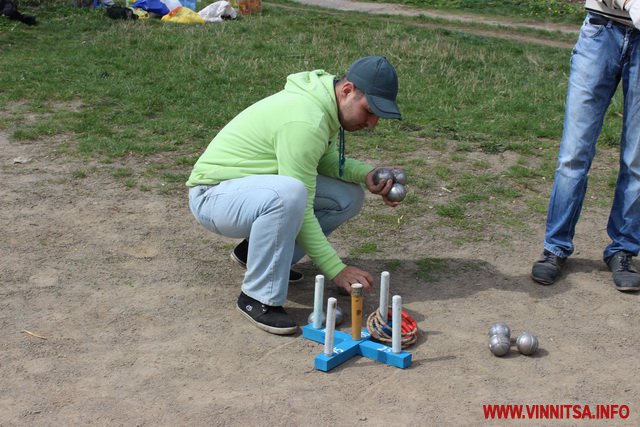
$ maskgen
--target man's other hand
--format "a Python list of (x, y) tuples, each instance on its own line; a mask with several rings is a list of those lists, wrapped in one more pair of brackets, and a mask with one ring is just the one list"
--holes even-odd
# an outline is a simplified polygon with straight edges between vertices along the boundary
[(350, 266), (346, 266), (333, 280), (334, 284), (351, 294), (351, 284), (359, 283), (363, 285), (363, 291), (366, 295), (372, 291), (373, 283), (373, 277), (367, 272), (356, 267)]

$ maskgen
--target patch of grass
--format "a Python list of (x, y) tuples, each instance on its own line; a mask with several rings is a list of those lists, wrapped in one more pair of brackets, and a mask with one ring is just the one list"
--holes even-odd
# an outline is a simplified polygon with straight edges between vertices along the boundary
[(486, 160), (478, 159), (472, 159), (472, 161), (471, 166), (475, 169), (482, 170), (487, 169), (491, 166), (489, 164)]
[(428, 282), (432, 282), (437, 281), (440, 277), (441, 273), (446, 270), (446, 263), (444, 260), (436, 258), (428, 258), (430, 257), (416, 260), (417, 268), (418, 266), (417, 276), (421, 279)]
[(618, 171), (616, 170), (617, 171), (612, 171), (608, 177), (607, 182), (607, 186), (610, 190), (614, 190), (616, 186), (618, 177)]
[[(408, 206), (415, 205), (419, 204), (421, 200), (419, 196), (416, 193), (412, 192), (408, 192), (401, 206), (405, 207)], [(411, 191), (410, 188), (409, 186), (409, 191)]]
[(442, 180), (446, 181), (450, 179), (453, 173), (452, 172), (451, 167), (450, 169), (448, 165), (440, 164), (442, 165), (436, 165), (435, 169), (434, 167), (434, 172), (436, 176)]
[(163, 176), (165, 182), (172, 183), (184, 183), (188, 180), (189, 174), (187, 173), (164, 173)]
[(446, 149), (447, 145), (447, 141), (446, 141), (443, 139), (436, 139), (431, 142), (431, 146), (434, 150), (443, 151)]
[(514, 188), (501, 185), (492, 185), (488, 187), (488, 193), (497, 197), (503, 197), (501, 198), (511, 199), (519, 197), (521, 195), (519, 191)]
[(503, 142), (493, 141), (486, 141), (488, 142), (483, 142), (480, 144), (480, 148), (483, 152), (491, 154), (498, 154), (503, 152), (506, 150), (506, 146)]
[(452, 162), (463, 162), (466, 158), (466, 157), (460, 154), (454, 153), (452, 153), (449, 157)]
[(113, 171), (112, 176), (116, 178), (127, 178), (132, 176), (133, 175), (133, 171), (131, 169), (122, 167), (121, 168), (117, 168)]
[(350, 256), (355, 257), (366, 254), (370, 254), (375, 253), (378, 249), (378, 245), (374, 242), (368, 242), (361, 245), (355, 247), (350, 250)]
[[(6, 100), (27, 99), (29, 108), (54, 102), (72, 102), (79, 107), (47, 122), (46, 129), (35, 123), (25, 127), (20, 138), (36, 138), (40, 135), (67, 132), (77, 136), (79, 152), (88, 155), (122, 156), (131, 153), (142, 155), (179, 151), (179, 157), (189, 158), (202, 150), (220, 127), (247, 105), (279, 89), (288, 73), (311, 68), (323, 68), (342, 73), (354, 58), (371, 50), (370, 39), (378, 40), (374, 50), (395, 60), (401, 79), (400, 100), (406, 119), (398, 123), (381, 123), (377, 130), (356, 139), (356, 147), (370, 148), (372, 141), (382, 149), (380, 155), (410, 153), (417, 148), (417, 141), (407, 136), (422, 134), (437, 138), (434, 148), (447, 146), (452, 141), (480, 144), (491, 150), (504, 150), (504, 144), (495, 138), (554, 134), (543, 130), (550, 115), (538, 116), (537, 104), (562, 112), (562, 100), (553, 77), (563, 77), (566, 56), (556, 49), (522, 46), (512, 43), (392, 23), (387, 18), (369, 17), (371, 24), (346, 44), (346, 35), (363, 17), (346, 14), (331, 15), (309, 12), (301, 20), (295, 13), (280, 9), (274, 14), (267, 5), (262, 17), (205, 26), (170, 26), (156, 21), (122, 22), (110, 20), (98, 11), (69, 10), (63, 22), (54, 21), (43, 23), (52, 31), (36, 34), (20, 27), (20, 36), (9, 35), (9, 43), (19, 49), (22, 44), (38, 51), (32, 56), (13, 57), (13, 50), (3, 57), (2, 64), (8, 71), (0, 83), (9, 89), (0, 94)], [(290, 56), (291, 51), (304, 51), (313, 45), (313, 55)], [(345, 53), (339, 61), (333, 54), (335, 47), (345, 47)], [(246, 75), (259, 75), (260, 79), (247, 81)], [(6, 77), (18, 75), (22, 84)], [(486, 121), (486, 111), (492, 111), (492, 120)], [(118, 43), (105, 44), (104, 40), (118, 39)], [(215, 47), (208, 43), (212, 39), (220, 40)], [(521, 95), (535, 87), (535, 94)], [(282, 39), (290, 40), (283, 46)]]
[(546, 214), (548, 205), (548, 201), (545, 199), (544, 201), (540, 200), (531, 200), (527, 201), (527, 204), (530, 210), (533, 212), (541, 214)]
[(497, 15), (526, 18), (536, 17), (536, 19), (560, 22), (580, 23), (584, 16), (584, 2), (561, 0), (516, 0), (486, 1), (480, 2), (472, 0), (369, 0), (384, 2), (404, 4), (422, 8), (433, 9), (456, 10), (486, 15)]
[[(103, 11), (70, 8), (67, 0), (21, 0), (26, 12), (35, 12), (42, 24), (32, 28), (0, 18), (0, 42), (5, 48), (0, 63), (0, 126), (14, 141), (47, 140), (60, 154), (91, 158), (111, 171), (126, 187), (172, 195), (182, 190), (193, 164), (218, 131), (244, 107), (283, 88), (288, 73), (321, 68), (342, 75), (354, 59), (364, 55), (386, 55), (400, 74), (398, 102), (403, 113), (402, 121), (381, 120), (376, 129), (347, 134), (347, 155), (377, 164), (400, 164), (409, 171), (409, 193), (403, 204), (392, 212), (368, 210), (345, 226), (355, 239), (379, 238), (380, 229), (402, 230), (420, 220), (425, 230), (456, 230), (451, 242), (472, 241), (483, 230), (497, 223), (506, 235), (519, 224), (509, 217), (514, 200), (537, 216), (547, 208), (538, 187), (551, 186), (562, 129), (570, 50), (471, 34), (461, 25), (459, 30), (439, 29), (437, 19), (390, 17), (319, 10), (277, 0), (265, 3), (262, 15), (210, 25), (168, 25), (158, 20), (120, 21), (108, 19)], [(538, 5), (555, 6), (548, 2), (491, 2), (406, 0), (406, 4), (531, 18)], [(618, 93), (609, 108), (599, 145), (606, 148), (618, 146), (623, 102)], [(590, 192), (613, 188), (612, 178), (595, 180)], [(117, 167), (124, 157), (136, 167)], [(363, 245), (360, 253), (382, 250)], [(522, 157), (513, 165), (514, 153)], [(78, 180), (81, 170), (71, 173)]]
[(174, 164), (177, 166), (189, 166), (189, 167), (193, 166), (198, 159), (198, 156), (183, 156), (176, 159), (175, 158)]
[(455, 220), (460, 220), (464, 218), (465, 214), (465, 208), (458, 204), (444, 204), (440, 205), (436, 205), (435, 207), (437, 214), (443, 217), (448, 218)]
[(488, 198), (488, 196), (483, 194), (475, 193), (465, 193), (467, 194), (463, 194), (457, 198), (457, 202), (461, 204), (465, 204), (483, 201), (486, 201)]
[(397, 271), (401, 268), (402, 268), (403, 264), (399, 259), (393, 259), (384, 262), (384, 267), (385, 271), (387, 271), (391, 273)]

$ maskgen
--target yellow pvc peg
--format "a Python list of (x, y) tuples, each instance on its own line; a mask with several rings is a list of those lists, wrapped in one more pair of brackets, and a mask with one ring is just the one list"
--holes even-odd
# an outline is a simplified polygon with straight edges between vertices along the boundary
[(355, 340), (361, 340), (361, 335), (362, 322), (363, 298), (362, 293), (363, 285), (358, 283), (356, 283), (351, 285), (351, 307), (352, 329), (352, 338)]

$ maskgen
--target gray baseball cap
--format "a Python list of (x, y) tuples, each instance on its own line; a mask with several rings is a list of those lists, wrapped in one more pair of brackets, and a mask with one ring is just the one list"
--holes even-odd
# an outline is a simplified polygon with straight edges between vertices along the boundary
[(392, 119), (401, 119), (401, 114), (396, 102), (398, 90), (398, 81), (396, 72), (394, 68), (384, 56), (368, 56), (356, 60), (350, 67), (346, 75), (347, 80), (351, 82), (361, 91), (365, 94), (369, 105), (371, 109), (378, 117)]

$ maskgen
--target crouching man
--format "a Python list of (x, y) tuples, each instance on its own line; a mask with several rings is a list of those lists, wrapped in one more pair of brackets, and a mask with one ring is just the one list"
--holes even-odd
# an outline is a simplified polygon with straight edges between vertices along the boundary
[(376, 127), (379, 118), (401, 119), (397, 103), (398, 81), (395, 69), (383, 56), (367, 56), (359, 59), (352, 64), (344, 77), (340, 78), (321, 70), (302, 72), (289, 75), (283, 90), (253, 104), (232, 119), (215, 137), (195, 165), (188, 181), (190, 209), (198, 222), (208, 230), (227, 237), (244, 239), (232, 253), (232, 258), (247, 268), (237, 305), (238, 310), (257, 327), (271, 333), (285, 335), (297, 332), (297, 325), (284, 309), (290, 280), (300, 280), (301, 274), (290, 268), (306, 254), (337, 287), (350, 292), (351, 284), (360, 283), (369, 291), (373, 282), (371, 274), (356, 267), (345, 265), (327, 240), (327, 236), (360, 211), (364, 201), (363, 185), (372, 193), (380, 195), (389, 207), (399, 205), (386, 197), (392, 185), (391, 179), (373, 184), (374, 166), (344, 156), (344, 132)]

